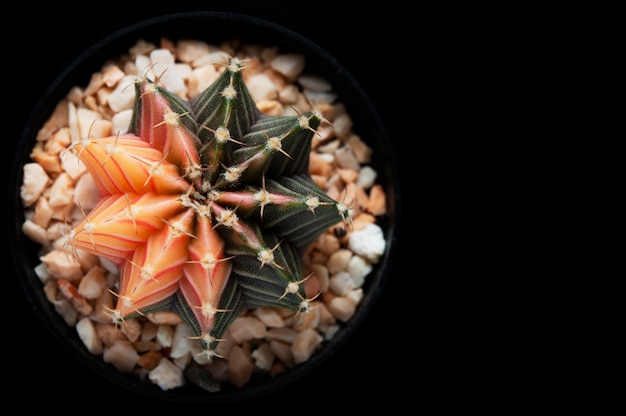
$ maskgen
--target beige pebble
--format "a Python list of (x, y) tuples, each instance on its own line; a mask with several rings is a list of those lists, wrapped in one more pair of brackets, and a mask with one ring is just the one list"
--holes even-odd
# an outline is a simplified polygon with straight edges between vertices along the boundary
[(130, 319), (125, 319), (120, 326), (121, 331), (126, 337), (129, 341), (134, 342), (138, 340), (141, 334), (142, 326), (141, 322), (135, 318)]
[(143, 328), (142, 333), (140, 339), (142, 341), (148, 341), (156, 339), (159, 326), (158, 326), (152, 322), (146, 320), (143, 324)]
[(85, 173), (80, 177), (76, 183), (73, 194), (74, 202), (76, 205), (86, 212), (90, 211), (97, 203), (99, 199), (98, 196), (97, 186), (91, 174)]
[(192, 62), (192, 67), (197, 68), (210, 65), (211, 66), (223, 67), (224, 64), (228, 62), (229, 58), (229, 53), (222, 51), (213, 51), (200, 57)]
[(291, 104), (295, 103), (298, 99), (299, 95), (297, 87), (293, 84), (289, 84), (283, 88), (278, 91), (278, 100), (285, 104)]
[(93, 321), (104, 324), (110, 323), (112, 319), (108, 311), (113, 309), (113, 296), (109, 290), (102, 290), (101, 295), (95, 300), (94, 305), (94, 310), (90, 317)]
[(346, 141), (347, 145), (349, 145), (357, 161), (361, 164), (367, 164), (371, 162), (372, 154), (372, 149), (361, 139), (359, 135), (355, 134), (351, 134)]
[(291, 347), (291, 349), (295, 364), (299, 364), (309, 360), (312, 355), (320, 346), (323, 339), (314, 329), (305, 329), (297, 334)]
[(83, 94), (87, 96), (91, 95), (96, 94), (98, 90), (104, 86), (104, 79), (102, 71), (93, 73), (87, 86), (84, 90)]
[(314, 300), (311, 307), (307, 312), (300, 315), (300, 321), (296, 328), (297, 332), (300, 332), (307, 329), (315, 329), (318, 327), (320, 320), (320, 314), (317, 307), (320, 303)]
[(73, 180), (68, 173), (63, 172), (55, 178), (52, 184), (48, 200), (51, 207), (62, 207), (64, 208), (73, 201), (73, 193), (74, 191)]
[(35, 162), (40, 165), (47, 174), (53, 175), (62, 171), (62, 168), (60, 160), (57, 154), (51, 154), (47, 152), (42, 149), (41, 145), (36, 145), (33, 149), (30, 155), (31, 159)]
[(230, 333), (236, 343), (240, 343), (254, 339), (261, 339), (267, 334), (267, 328), (260, 320), (255, 317), (249, 316), (239, 316), (233, 321), (229, 327)]
[(250, 76), (248, 82), (248, 88), (254, 100), (257, 101), (274, 100), (278, 98), (278, 90), (275, 85), (269, 77), (265, 74), (261, 73), (256, 75)]
[(365, 209), (370, 213), (375, 216), (383, 216), (386, 212), (386, 194), (384, 190), (380, 184), (376, 184), (371, 187), (369, 195), (369, 201)]
[(257, 348), (252, 351), (251, 357), (254, 361), (256, 367), (262, 370), (267, 371), (271, 368), (275, 360), (275, 356), (271, 349), (270, 345), (266, 342), (260, 344)]
[(51, 276), (58, 278), (62, 278), (72, 282), (77, 282), (82, 278), (83, 274), (80, 263), (78, 261), (73, 255), (69, 255), (65, 250), (61, 250), (55, 249), (45, 254), (44, 256), (40, 257), (41, 262), (45, 264)]
[(23, 169), (23, 181), (20, 189), (20, 193), (22, 204), (26, 207), (30, 206), (36, 202), (51, 181), (50, 178), (40, 163), (33, 162), (24, 164)]
[(30, 239), (39, 244), (43, 246), (48, 246), (50, 243), (46, 229), (38, 224), (31, 220), (25, 220), (22, 224), (21, 228), (23, 233)]
[(183, 62), (190, 63), (211, 52), (211, 48), (208, 43), (200, 40), (188, 39), (182, 39), (177, 42), (176, 47), (176, 55), (179, 60)]
[(193, 69), (189, 75), (187, 83), (188, 85), (188, 93), (190, 97), (196, 97), (205, 89), (219, 77), (219, 73), (213, 65), (206, 65)]
[(324, 264), (320, 263), (312, 263), (308, 265), (308, 270), (315, 275), (318, 281), (319, 287), (319, 292), (323, 292), (327, 290), (329, 286), (329, 274), (328, 270)]
[(260, 307), (253, 310), (252, 314), (262, 322), (266, 327), (270, 328), (277, 327), (281, 327), (285, 326), (285, 322), (281, 316), (277, 313), (276, 308), (268, 307)]
[(122, 340), (126, 340), (126, 338), (119, 328), (114, 325), (110, 323), (105, 323), (95, 322), (96, 329), (98, 336), (105, 346), (112, 346), (116, 342)]
[(332, 85), (325, 79), (315, 75), (305, 74), (299, 77), (297, 81), (304, 88), (316, 92), (328, 92), (332, 90)]
[(103, 351), (103, 345), (98, 335), (93, 322), (87, 317), (82, 317), (76, 324), (76, 330), (79, 337), (83, 343), (90, 353), (97, 355), (101, 354)]
[(37, 201), (35, 205), (34, 215), (32, 221), (44, 229), (48, 227), (52, 218), (53, 212), (52, 208), (48, 202), (48, 199), (44, 197), (40, 197)]
[(64, 173), (67, 173), (72, 180), (72, 181), (76, 181), (82, 175), (87, 171), (85, 164), (79, 159), (76, 153), (68, 149), (64, 149), (59, 152), (59, 157)]
[(272, 353), (287, 367), (290, 368), (294, 366), (295, 362), (291, 348), (290, 344), (285, 343), (277, 340), (271, 340), (269, 342)]
[(47, 153), (52, 154), (58, 154), (62, 151), (67, 149), (68, 145), (71, 143), (70, 130), (69, 128), (64, 127), (53, 133), (50, 137), (45, 143), (44, 149)]
[(139, 359), (139, 355), (132, 345), (128, 340), (123, 339), (115, 341), (111, 346), (105, 346), (102, 357), (103, 357), (104, 362), (112, 364), (119, 372), (126, 373), (131, 373), (135, 367), (136, 364)]
[(278, 54), (270, 63), (270, 67), (284, 75), (288, 82), (292, 82), (300, 76), (305, 65), (305, 57), (301, 54)]
[(351, 256), (352, 258), (353, 252), (345, 248), (341, 248), (332, 254), (329, 258), (326, 266), (330, 274), (333, 275), (343, 270), (347, 269)]
[(269, 341), (275, 340), (290, 344), (296, 336), (296, 332), (293, 328), (285, 327), (278, 328), (272, 328), (268, 329), (266, 334), (265, 339)]
[(55, 107), (50, 117), (46, 121), (42, 127), (37, 133), (36, 141), (40, 142), (48, 139), (52, 133), (63, 127), (67, 127), (69, 118), (68, 109), (69, 111), (68, 102), (66, 99), (62, 99)]
[(96, 299), (100, 296), (106, 285), (106, 273), (103, 267), (97, 266), (90, 269), (79, 282), (78, 287), (78, 293), (87, 299)]
[(334, 129), (338, 137), (347, 137), (352, 130), (353, 126), (353, 122), (350, 116), (346, 113), (342, 113), (337, 115), (333, 120)]
[(331, 299), (327, 306), (329, 310), (333, 315), (337, 319), (342, 322), (347, 322), (354, 314), (356, 310), (357, 303), (353, 298), (346, 296), (338, 296)]
[(250, 380), (254, 366), (250, 357), (240, 346), (234, 346), (229, 356), (228, 365), (228, 377), (230, 382), (237, 387), (242, 387)]
[(162, 324), (177, 325), (182, 322), (181, 318), (175, 313), (171, 311), (155, 311), (157, 312), (150, 313), (146, 315), (148, 319), (152, 322), (156, 324)]
[(348, 145), (344, 145), (337, 149), (334, 154), (338, 164), (340, 167), (349, 169), (358, 170), (360, 169), (360, 164), (356, 158), (350, 146)]
[(60, 315), (68, 326), (73, 327), (75, 326), (78, 319), (78, 313), (69, 300), (65, 299), (61, 299), (54, 302), (54, 308), (56, 312)]

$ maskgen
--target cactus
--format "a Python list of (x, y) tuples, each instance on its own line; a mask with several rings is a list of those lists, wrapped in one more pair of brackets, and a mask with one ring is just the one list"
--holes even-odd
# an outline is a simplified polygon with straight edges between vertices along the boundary
[(128, 132), (105, 138), (85, 138), (72, 146), (97, 183), (99, 202), (71, 232), (68, 241), (71, 246), (107, 259), (119, 268), (120, 281), (114, 309), (109, 311), (113, 323), (123, 324), (124, 320), (161, 310), (174, 311), (191, 328), (209, 358), (217, 354), (215, 349), (232, 321), (247, 308), (275, 306), (306, 313), (316, 295), (305, 291), (306, 276), (302, 275), (302, 256), (310, 244), (330, 227), (350, 220), (350, 209), (329, 196), (317, 186), (308, 173), (311, 139), (324, 119), (318, 110), (292, 116), (271, 116), (262, 114), (251, 97), (242, 75), (246, 62), (232, 57), (219, 78), (197, 97), (185, 100), (159, 86), (158, 80), (138, 76), (135, 86), (136, 99)]

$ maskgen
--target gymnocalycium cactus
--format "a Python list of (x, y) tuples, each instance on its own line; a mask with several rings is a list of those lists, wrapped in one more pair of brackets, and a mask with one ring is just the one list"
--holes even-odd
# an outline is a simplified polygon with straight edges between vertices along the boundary
[(115, 308), (110, 313), (114, 323), (159, 310), (173, 310), (189, 325), (209, 357), (217, 354), (215, 348), (231, 322), (248, 307), (276, 306), (304, 312), (309, 310), (312, 297), (307, 298), (301, 264), (303, 253), (314, 240), (331, 226), (349, 220), (349, 208), (325, 194), (308, 175), (311, 140), (324, 118), (317, 110), (295, 116), (269, 116), (260, 112), (247, 89), (242, 74), (246, 62), (232, 57), (219, 78), (197, 97), (186, 101), (162, 88), (153, 79), (139, 78), (135, 84), (136, 98), (128, 133), (100, 139), (83, 139), (73, 147), (95, 180), (99, 191), (99, 202), (71, 232), (69, 242), (74, 247), (108, 259), (118, 266), (120, 279)]

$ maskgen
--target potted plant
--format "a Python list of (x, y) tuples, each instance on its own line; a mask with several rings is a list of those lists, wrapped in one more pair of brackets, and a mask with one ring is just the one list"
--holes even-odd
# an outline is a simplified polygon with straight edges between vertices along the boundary
[(299, 35), (256, 18), (223, 13), (183, 13), (145, 21), (110, 36), (78, 58), (57, 80), (23, 131), (11, 180), (9, 216), (14, 219), (11, 248), (25, 292), (46, 325), (83, 361), (110, 380), (153, 397), (184, 401), (221, 402), (255, 396), (295, 381), (328, 358), (362, 322), (389, 272), (399, 205), (396, 174), (386, 132), (365, 94), (336, 61)]

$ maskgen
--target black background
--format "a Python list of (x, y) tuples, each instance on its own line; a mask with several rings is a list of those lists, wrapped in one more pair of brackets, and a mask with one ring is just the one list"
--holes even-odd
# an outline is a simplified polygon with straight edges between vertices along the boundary
[[(435, 254), (435, 262), (425, 257), (454, 242), (446, 240), (454, 234), (443, 224), (440, 235), (433, 231), (441, 217), (430, 217), (431, 211), (454, 211), (440, 200), (441, 192), (433, 192), (433, 182), (449, 175), (456, 161), (463, 162), (466, 150), (487, 149), (485, 138), (505, 133), (499, 127), (508, 123), (520, 127), (512, 132), (517, 135), (524, 128), (514, 114), (521, 106), (514, 97), (523, 94), (534, 30), (532, 14), (521, 1), (474, 4), (470, 2), (437, 6), (421, 1), (372, 2), (342, 1), (281, 2), (273, 1), (200, 2), (178, 1), (161, 2), (103, 1), (68, 5), (18, 3), (5, 19), (3, 52), (4, 79), (11, 96), (3, 95), (5, 100), (3, 141), (10, 144), (17, 140), (33, 105), (47, 86), (77, 55), (109, 33), (141, 20), (174, 12), (201, 10), (219, 10), (252, 15), (292, 29), (325, 49), (348, 69), (378, 107), (396, 150), (402, 179), (403, 219), (400, 238), (403, 255), (397, 257), (394, 271), (370, 317), (340, 352), (312, 374), (282, 390), (240, 404), (242, 408), (257, 405), (265, 412), (300, 412), (291, 406), (299, 402), (308, 410), (324, 412), (332, 408), (363, 409), (370, 404), (396, 404), (415, 409), (437, 400), (443, 409), (448, 403), (445, 392), (470, 379), (468, 368), (476, 369), (475, 358), (460, 346), (480, 342), (467, 328), (467, 318), (447, 320), (449, 307), (445, 294), (427, 292), (433, 278), (448, 280), (458, 277), (446, 274), (454, 260)], [(7, 401), (26, 408), (48, 406), (63, 411), (82, 407), (101, 410), (175, 409), (169, 403), (154, 403), (109, 383), (78, 364), (57, 345), (31, 312), (10, 268), (4, 274), (3, 298), (12, 305), (4, 310), (3, 356), (5, 385), (3, 395)], [(239, 403), (203, 411), (237, 411)], [(202, 411), (191, 406), (177, 405), (177, 411)]]

